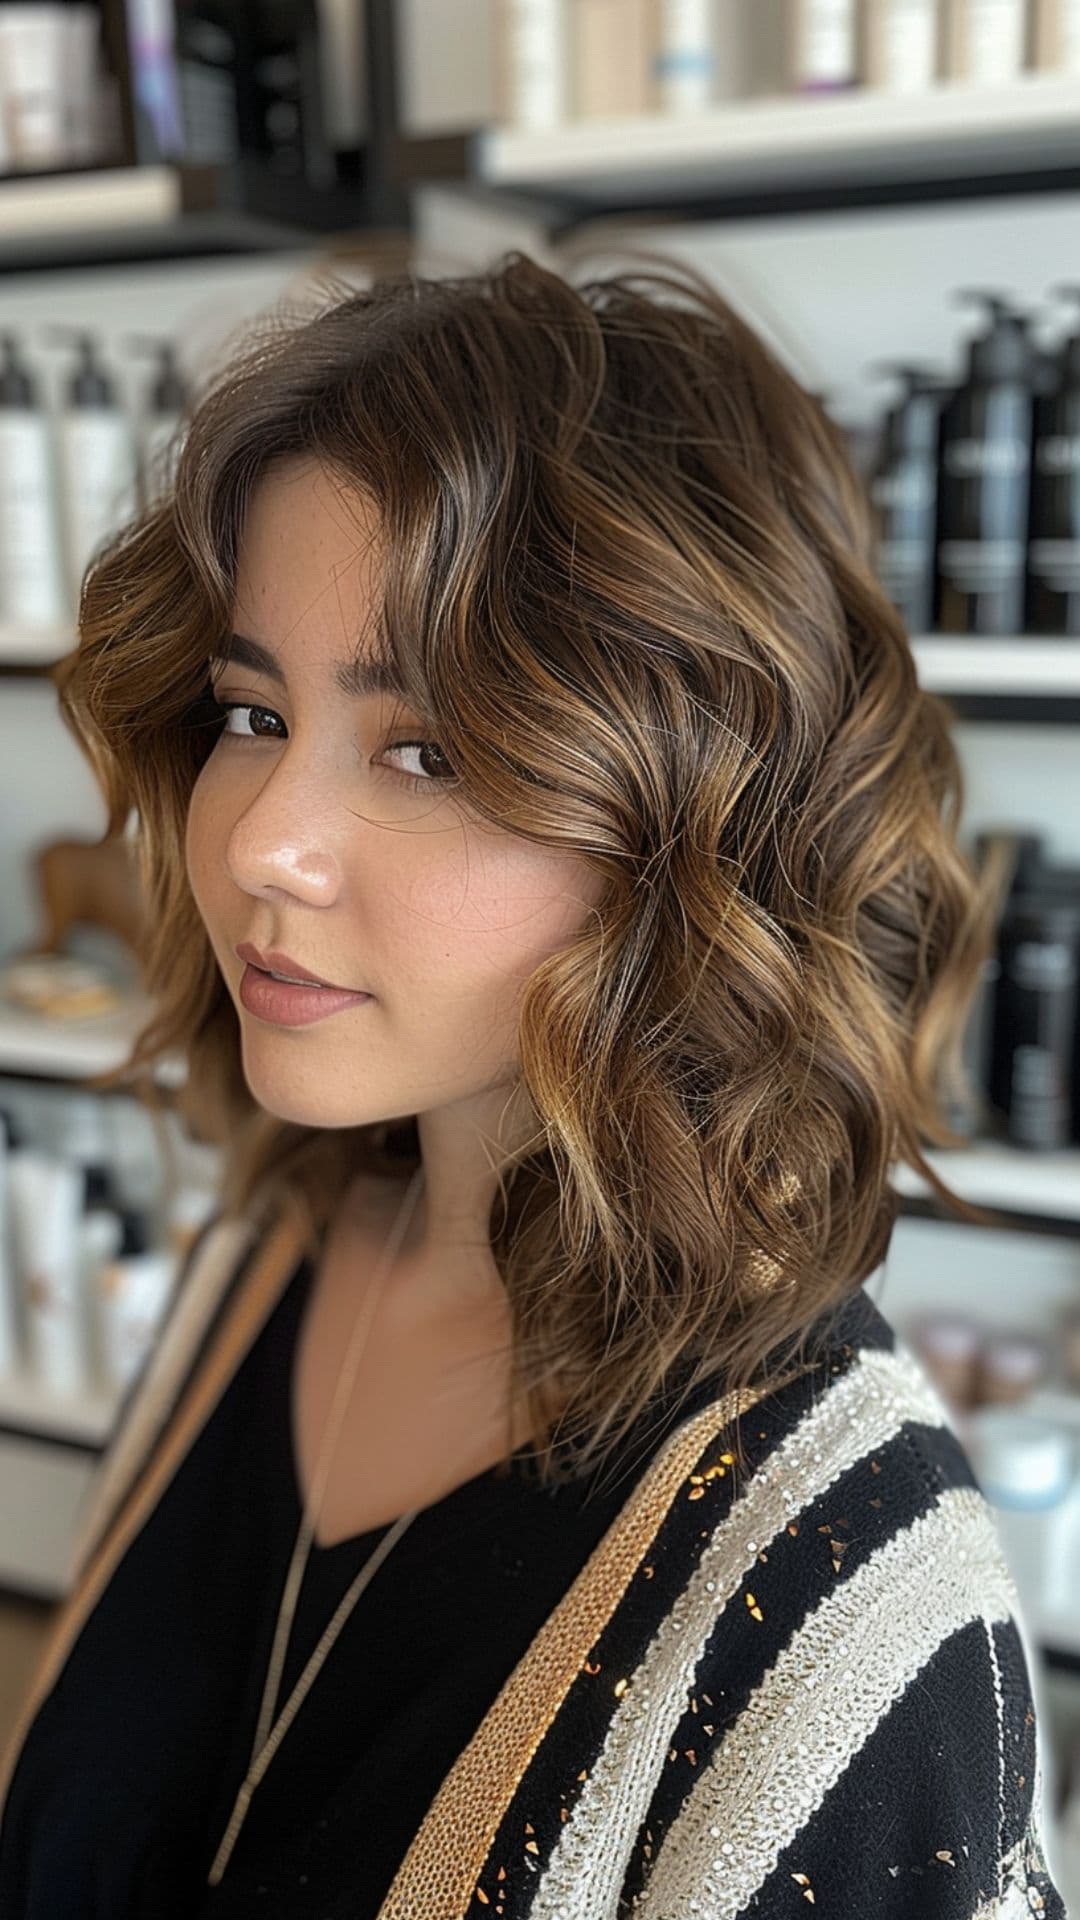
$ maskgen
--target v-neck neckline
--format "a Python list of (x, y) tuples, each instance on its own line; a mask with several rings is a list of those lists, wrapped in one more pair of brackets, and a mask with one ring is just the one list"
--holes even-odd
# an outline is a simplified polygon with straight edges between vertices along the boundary
[[(288, 1499), (291, 1524), (298, 1528), (303, 1512), (303, 1496), (296, 1439), (294, 1390), (298, 1351), (305, 1309), (315, 1277), (315, 1265), (309, 1253), (302, 1254), (288, 1286), (286, 1301), (291, 1317), (282, 1366), (287, 1465)], [(418, 1510), (409, 1531), (424, 1522), (429, 1526), (457, 1510), (490, 1481), (502, 1485), (521, 1478), (518, 1468), (534, 1450), (529, 1441), (509, 1455), (511, 1472), (504, 1476), (500, 1474), (501, 1462), (491, 1464)], [(385, 1522), (329, 1542), (322, 1542), (313, 1534), (308, 1546), (311, 1563), (328, 1564), (338, 1555), (349, 1559), (363, 1543), (372, 1546), (398, 1522), (399, 1515)]]

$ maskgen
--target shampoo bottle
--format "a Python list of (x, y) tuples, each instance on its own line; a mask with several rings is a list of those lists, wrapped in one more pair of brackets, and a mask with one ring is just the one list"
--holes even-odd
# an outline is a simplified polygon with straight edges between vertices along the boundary
[(996, 295), (970, 291), (958, 298), (985, 302), (993, 316), (988, 330), (971, 343), (966, 378), (943, 409), (939, 453), (936, 624), (943, 632), (1018, 636), (1023, 630), (1035, 371), (1035, 357), (1025, 317)]
[(933, 619), (938, 437), (941, 411), (948, 389), (922, 368), (900, 363), (882, 363), (882, 370), (894, 371), (904, 383), (904, 392), (887, 415), (878, 464), (868, 489), (875, 520), (877, 569), (884, 588), (902, 616), (912, 636), (929, 632)]
[(788, 0), (788, 36), (791, 64), (791, 84), (797, 92), (841, 89), (854, 85), (857, 75), (856, 33), (857, 19), (856, 0)]
[(861, 17), (862, 52), (861, 63), (866, 85), (896, 93), (924, 92), (933, 84), (937, 73), (939, 28), (937, 0), (866, 0)]
[(1027, 26), (1026, 0), (944, 0), (944, 70), (947, 78), (982, 85), (1006, 85), (1016, 80), (1023, 70), (1026, 56)]
[(0, 619), (35, 626), (62, 624), (67, 612), (56, 482), (56, 467), (51, 418), (40, 402), (36, 380), (20, 357), (16, 333), (7, 328), (0, 335), (3, 363), (0, 367)]
[(80, 357), (66, 389), (65, 402), (56, 426), (68, 591), (72, 608), (77, 612), (82, 579), (90, 560), (107, 537), (131, 517), (137, 502), (137, 475), (135, 441), (131, 421), (117, 397), (113, 381), (98, 357), (92, 332), (54, 323), (48, 330), (52, 336), (75, 342)]
[(1072, 1143), (1074, 1116), (1074, 1078), (1080, 1047), (1080, 896), (1071, 899), (1046, 886), (1013, 897), (1002, 920), (999, 936), (1000, 971), (994, 1014), (991, 1102), (1005, 1116), (1005, 1137), (1016, 1146), (1042, 1151), (1066, 1150)]
[(103, 1266), (99, 1279), (99, 1302), (104, 1378), (109, 1389), (123, 1395), (140, 1372), (161, 1326), (180, 1269), (172, 1250), (151, 1248), (148, 1217), (139, 1209), (123, 1209), (123, 1238), (117, 1255)]
[[(1080, 635), (1080, 325), (1061, 348), (1057, 384), (1035, 401), (1027, 582), (1027, 631), (1043, 634)], [(1080, 299), (1080, 285), (1057, 289), (1064, 298)]]
[(92, 1378), (85, 1336), (86, 1316), (81, 1290), (82, 1274), (79, 1233), (84, 1185), (81, 1169), (72, 1162), (27, 1146), (13, 1151), (8, 1158), (8, 1196), (11, 1209), (16, 1270), (25, 1322), (30, 1373), (61, 1398), (80, 1393), (91, 1384)]
[(179, 368), (174, 341), (137, 335), (129, 337), (128, 344), (136, 350), (154, 355), (158, 362), (137, 427), (137, 454), (139, 506), (148, 506), (171, 488), (188, 399), (187, 384)]
[(497, 32), (495, 45), (496, 87), (500, 118), (519, 130), (542, 130), (559, 124), (569, 117), (571, 89), (570, 53), (571, 23), (568, 0), (506, 0), (496, 15)]
[(1080, 0), (1033, 0), (1032, 27), (1032, 64), (1036, 69), (1075, 76), (1080, 74)]

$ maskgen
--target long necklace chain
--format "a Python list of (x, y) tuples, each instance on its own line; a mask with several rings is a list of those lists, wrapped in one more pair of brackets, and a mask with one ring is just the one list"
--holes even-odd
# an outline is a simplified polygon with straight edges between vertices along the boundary
[(283, 1590), (248, 1769), (208, 1875), (207, 1885), (218, 1885), (233, 1850), (254, 1793), (361, 1593), (420, 1509), (415, 1508), (396, 1519), (354, 1579), (331, 1618), (278, 1717), (271, 1724), (297, 1601), (326, 1485), (333, 1452), (373, 1315), (409, 1222), (422, 1183), (423, 1169), (419, 1167), (412, 1177), (362, 1305), (338, 1379), (327, 1425), (321, 1442), (310, 1494), (304, 1500), (302, 1517)]

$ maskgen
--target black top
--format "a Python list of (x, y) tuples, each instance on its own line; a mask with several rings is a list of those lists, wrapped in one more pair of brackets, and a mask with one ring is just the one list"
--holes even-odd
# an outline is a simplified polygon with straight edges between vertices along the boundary
[[(276, 1616), (302, 1512), (291, 1441), (290, 1384), (297, 1331), (315, 1268), (304, 1258), (152, 1513), (122, 1558), (26, 1736), (11, 1783), (0, 1838), (0, 1911), (6, 1920), (229, 1920), (266, 1913), (278, 1920), (374, 1916), (445, 1775), (529, 1644), (618, 1513), (672, 1423), (659, 1401), (617, 1471), (545, 1489), (525, 1447), (513, 1455), (508, 1474), (493, 1466), (420, 1511), (362, 1593), (255, 1793), (221, 1883), (210, 1889), (206, 1877), (249, 1762)], [(310, 1552), (274, 1714), (281, 1708), (342, 1595), (389, 1525)]]

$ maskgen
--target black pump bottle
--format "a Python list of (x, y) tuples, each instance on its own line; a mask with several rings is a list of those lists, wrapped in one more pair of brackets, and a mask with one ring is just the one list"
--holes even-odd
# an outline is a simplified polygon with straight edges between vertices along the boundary
[[(1030, 633), (1080, 635), (1080, 326), (1065, 340), (1059, 356), (1057, 381), (1052, 391), (1036, 398), (1034, 420), (1027, 586), (1027, 627)], [(1080, 301), (1080, 286), (1072, 285), (1054, 289), (1059, 297)]]
[(874, 519), (877, 573), (886, 592), (902, 616), (910, 635), (927, 633), (933, 623), (938, 440), (942, 407), (950, 390), (928, 369), (899, 362), (876, 363), (879, 371), (895, 373), (904, 382), (904, 391), (886, 416), (879, 456), (868, 488)]
[(1033, 410), (1037, 365), (1026, 317), (996, 295), (966, 289), (958, 298), (983, 302), (993, 315), (988, 331), (971, 342), (967, 376), (943, 410), (940, 434), (935, 625), (944, 632), (1016, 636), (1024, 631), (1026, 562)]

